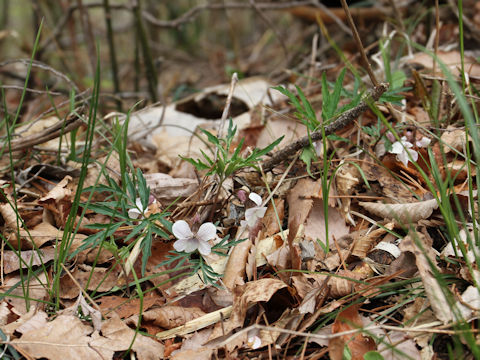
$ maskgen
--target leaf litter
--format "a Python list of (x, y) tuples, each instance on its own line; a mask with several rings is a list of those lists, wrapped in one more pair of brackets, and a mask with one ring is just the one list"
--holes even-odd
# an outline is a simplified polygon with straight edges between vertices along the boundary
[[(478, 261), (478, 219), (476, 135), (471, 133), (458, 96), (451, 96), (449, 77), (464, 85), (478, 80), (478, 60), (454, 50), (438, 50), (436, 59), (420, 50), (394, 63), (389, 42), (400, 41), (391, 32), (377, 48), (383, 60), (375, 61), (389, 85), (366, 82), (353, 72), (344, 70), (335, 55), (324, 57), (330, 70), (319, 72), (314, 63), (307, 82), (301, 77), (282, 87), (257, 76), (238, 82), (206, 89), (200, 94), (163, 106), (154, 106), (122, 116), (111, 125), (119, 130), (110, 155), (96, 146), (96, 160), (84, 163), (81, 172), (74, 150), (70, 159), (53, 170), (54, 157), (30, 158), (14, 169), (18, 184), (3, 172), (0, 209), (2, 227), (0, 328), (7, 349), (33, 359), (117, 359), (131, 352), (138, 359), (244, 358), (419, 359), (445, 356), (441, 336), (458, 336), (461, 342), (448, 341), (473, 359), (480, 307)], [(214, 119), (186, 112), (221, 95), (223, 112)], [(40, 130), (26, 129), (13, 145), (33, 142), (32, 133), (57, 126), (58, 117), (46, 117)], [(61, 151), (69, 139), (59, 135), (33, 145)], [(248, 104), (228, 120), (231, 101)], [(46, 167), (57, 176), (54, 180), (40, 176)], [(149, 129), (162, 117), (162, 127)], [(102, 120), (109, 121), (117, 115), (108, 114)], [(353, 67), (361, 67), (353, 56)]]

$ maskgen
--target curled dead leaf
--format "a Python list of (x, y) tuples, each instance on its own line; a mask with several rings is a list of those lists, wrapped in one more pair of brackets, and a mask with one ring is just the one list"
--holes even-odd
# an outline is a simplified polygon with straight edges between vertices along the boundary
[(410, 203), (394, 204), (390, 204), (367, 202), (358, 202), (361, 206), (371, 213), (382, 218), (389, 218), (393, 219), (400, 224), (405, 224), (414, 223), (420, 220), (426, 219), (430, 217), (434, 210), (438, 209), (438, 204), (435, 198), (430, 200)]

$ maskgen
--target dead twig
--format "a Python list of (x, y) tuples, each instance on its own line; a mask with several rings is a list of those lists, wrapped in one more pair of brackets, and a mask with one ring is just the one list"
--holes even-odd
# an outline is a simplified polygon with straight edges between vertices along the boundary
[(299, 150), (310, 145), (310, 142), (319, 141), (323, 138), (323, 132), (327, 135), (331, 134), (346, 126), (368, 109), (371, 103), (378, 100), (383, 93), (387, 91), (388, 87), (388, 83), (380, 83), (378, 86), (374, 87), (365, 100), (361, 101), (360, 104), (342, 114), (337, 120), (326, 126), (322, 132), (322, 129), (316, 131), (307, 136), (299, 139), (273, 154), (273, 156), (263, 164), (263, 169), (266, 171), (271, 171), (274, 167), (294, 154)]

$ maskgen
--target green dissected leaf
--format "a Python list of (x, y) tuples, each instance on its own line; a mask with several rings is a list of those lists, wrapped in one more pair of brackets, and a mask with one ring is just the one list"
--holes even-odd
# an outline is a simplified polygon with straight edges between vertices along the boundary
[(209, 142), (219, 147), (221, 146), (220, 142), (218, 138), (208, 131), (200, 128), (201, 131), (206, 135)]
[[(120, 213), (116, 207), (111, 207), (97, 203), (94, 204), (92, 203), (88, 205), (88, 209), (100, 214), (112, 217), (124, 219), (128, 219), (129, 218), (122, 213)], [(118, 205), (118, 202), (114, 204)]]
[(333, 141), (343, 141), (349, 143), (350, 143), (350, 140), (348, 139), (335, 134), (329, 134), (331, 135), (327, 135), (327, 139)]
[(137, 191), (135, 185), (131, 179), (130, 176), (126, 175), (124, 178), (126, 182), (126, 187), (129, 197), (129, 198), (134, 205), (137, 195)]
[(142, 276), (144, 276), (148, 259), (151, 255), (152, 237), (152, 232), (151, 227), (148, 227), (144, 238), (141, 239), (142, 243), (141, 245), (142, 251)]
[(393, 89), (402, 88), (407, 78), (405, 73), (401, 70), (397, 70), (393, 72), (391, 80), (390, 88)]
[(192, 158), (188, 158), (181, 156), (180, 157), (181, 159), (188, 162), (194, 166), (197, 170), (206, 170), (210, 169), (211, 166), (208, 165), (199, 160), (198, 161)]
[(370, 351), (366, 353), (363, 355), (364, 360), (384, 360), (384, 358), (379, 352), (375, 351)]
[(93, 192), (97, 193), (106, 192), (120, 196), (124, 195), (123, 191), (119, 188), (113, 188), (107, 185), (98, 185), (96, 186), (92, 186), (82, 189), (82, 192)]
[(146, 209), (148, 205), (149, 200), (150, 190), (147, 186), (146, 180), (143, 175), (140, 169), (137, 169), (136, 177), (137, 179), (137, 186), (139, 197), (140, 197), (143, 209)]
[(124, 242), (127, 243), (128, 243), (130, 239), (134, 238), (137, 234), (141, 233), (146, 227), (148, 225), (148, 221), (146, 220), (142, 221), (140, 223), (133, 227), (132, 231), (125, 237)]
[(239, 143), (231, 157), (232, 160), (234, 160), (238, 158), (241, 150), (243, 146), (245, 138), (242, 138)]
[(300, 158), (306, 165), (306, 169), (308, 174), (312, 177), (314, 176), (311, 172), (311, 162), (317, 158), (316, 153), (312, 146), (308, 146), (303, 149)]
[(84, 240), (82, 245), (73, 252), (72, 256), (76, 256), (80, 252), (89, 248), (93, 248), (99, 245), (100, 242), (109, 237), (113, 235), (121, 226), (125, 224), (125, 222), (119, 222), (114, 224), (111, 224), (110, 228), (106, 229), (95, 234), (89, 236)]
[(246, 158), (247, 163), (248, 162), (256, 162), (260, 157), (265, 155), (271, 151), (283, 140), (284, 136), (282, 136), (269, 145), (262, 149), (254, 149), (254, 150), (251, 155)]
[(310, 124), (314, 127), (317, 127), (319, 123), (317, 121), (315, 112), (312, 107), (310, 103), (307, 99), (300, 87), (296, 86), (297, 92), (298, 92), (298, 96), (302, 102), (303, 105), (302, 108), (297, 110), (304, 110), (302, 111), (305, 115), (307, 119), (309, 124)]

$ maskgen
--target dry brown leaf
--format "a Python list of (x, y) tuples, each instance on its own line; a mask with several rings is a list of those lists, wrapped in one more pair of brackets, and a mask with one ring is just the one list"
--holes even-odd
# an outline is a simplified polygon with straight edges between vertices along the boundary
[(343, 277), (331, 277), (328, 283), (330, 290), (330, 295), (334, 298), (340, 298), (353, 293), (355, 291), (355, 287), (358, 282), (354, 280), (361, 280), (367, 277), (363, 274), (362, 274), (347, 270), (339, 270), (338, 275)]
[(198, 308), (186, 308), (179, 306), (163, 306), (163, 307), (152, 309), (147, 311), (143, 313), (142, 317), (142, 321), (153, 321), (153, 323), (163, 328), (167, 329), (171, 329), (175, 327), (183, 325), (187, 322), (197, 318), (206, 314)]
[[(112, 271), (106, 268), (98, 267), (93, 268), (89, 265), (81, 264), (74, 269), (72, 275), (83, 288), (89, 281), (88, 290), (95, 290), (101, 292), (109, 291), (118, 283), (121, 272), (118, 266)], [(77, 297), (79, 289), (67, 273), (60, 280), (60, 297), (67, 299), (73, 299)]]
[(403, 332), (397, 331), (391, 331), (381, 337), (382, 340), (378, 346), (378, 352), (382, 355), (384, 360), (393, 360), (416, 359), (423, 359), (412, 338)]
[[(62, 237), (62, 231), (47, 222), (43, 222), (28, 230), (22, 229), (19, 230), (20, 238), (20, 246), (22, 250), (37, 248), (43, 245), (48, 242), (54, 242)], [(19, 244), (17, 236), (17, 232), (15, 231), (10, 234), (7, 239), (12, 246), (17, 250)]]
[(32, 276), (29, 280), (24, 273), (23, 279), (20, 275), (6, 277), (5, 282), (1, 291), (5, 292), (15, 285), (16, 287), (9, 294), (13, 295), (12, 297), (6, 296), (6, 301), (15, 308), (16, 312), (20, 314), (26, 314), (27, 312), (26, 303), (24, 298), (25, 296), (22, 286), (28, 289), (28, 296), (30, 300), (30, 310), (39, 307), (44, 307), (43, 303), (36, 301), (38, 300), (43, 301), (48, 294), (47, 289), (48, 284), (45, 273), (41, 272), (35, 277)]
[[(454, 50), (446, 52), (444, 51), (438, 51), (436, 54), (437, 58), (447, 66), (451, 73), (455, 76), (459, 76), (459, 71), (462, 67), (462, 57), (459, 51)], [(433, 58), (429, 54), (422, 52), (417, 52), (413, 58), (408, 60), (408, 63), (413, 64), (419, 64), (430, 70), (433, 69)], [(472, 57), (464, 56), (464, 65), (465, 71), (468, 75), (476, 77), (480, 77), (480, 64)], [(437, 71), (440, 71), (440, 69), (437, 65)]]
[(354, 245), (352, 251), (352, 255), (356, 256), (362, 259), (365, 258), (370, 251), (379, 241), (379, 237), (386, 233), (387, 229), (392, 231), (394, 227), (394, 223), (388, 223), (382, 227), (372, 231), (369, 233), (360, 236), (355, 240)]
[(228, 259), (225, 269), (224, 275), (223, 282), (227, 289), (232, 290), (236, 285), (244, 283), (243, 276), (244, 278), (246, 264), (248, 256), (252, 243), (250, 239), (247, 239), (234, 247)]
[(350, 233), (350, 228), (346, 224), (344, 218), (336, 208), (329, 207), (326, 215), (324, 214), (323, 201), (318, 199), (315, 199), (312, 210), (308, 216), (305, 226), (305, 238), (314, 241), (320, 241), (325, 245), (327, 244), (326, 235), (325, 219), (327, 216), (328, 222), (328, 234), (329, 238), (328, 243), (332, 249), (334, 245), (334, 239), (338, 239)]
[(283, 281), (275, 279), (260, 279), (260, 280), (249, 282), (243, 286), (243, 290), (240, 296), (234, 299), (233, 309), (232, 315), (225, 325), (225, 332), (227, 333), (236, 328), (242, 326), (247, 311), (250, 305), (254, 304), (261, 301), (269, 301), (274, 294), (279, 290), (288, 286)]
[[(309, 178), (304, 178), (299, 180), (289, 192), (287, 196), (287, 200), (289, 207), (289, 217), (288, 221), (289, 237), (291, 239), (295, 238), (300, 227), (300, 226), (304, 224), (314, 204), (314, 200), (310, 198), (313, 197), (318, 196), (321, 186), (321, 179), (315, 181)], [(289, 244), (292, 242), (289, 240)]]
[[(441, 286), (436, 279), (433, 274), (431, 266), (434, 266), (438, 272), (439, 270), (435, 261), (435, 255), (433, 252), (431, 243), (427, 243), (426, 237), (422, 234), (417, 232), (416, 234), (406, 236), (402, 241), (399, 246), (402, 251), (411, 251), (415, 256), (416, 264), (425, 289), (426, 294), (432, 308), (437, 318), (444, 323), (447, 323), (453, 320), (453, 313)], [(413, 236), (417, 237), (419, 242), (422, 244), (422, 249), (417, 245), (413, 237)]]
[[(329, 342), (329, 352), (331, 360), (342, 360), (344, 348), (347, 345), (352, 355), (351, 360), (362, 360), (365, 353), (376, 350), (376, 345), (374, 340), (370, 336), (366, 336), (361, 333), (353, 333), (351, 334), (343, 335), (340, 337), (332, 338)], [(358, 312), (360, 305), (356, 304), (348, 307), (338, 314), (332, 326), (332, 334), (363, 328), (363, 322)]]
[[(281, 231), (281, 224), (283, 223), (284, 215), (284, 210), (285, 202), (283, 198), (279, 198), (274, 200), (275, 206), (276, 207), (272, 206), (271, 201), (269, 204), (266, 212), (263, 218), (264, 229), (261, 237), (268, 237), (273, 235)], [(276, 217), (278, 213), (278, 218)]]
[(20, 257), (25, 262), (20, 262), (18, 252), (14, 251), (4, 251), (3, 256), (3, 270), (5, 274), (10, 273), (19, 269), (21, 264), (23, 269), (33, 266), (38, 266), (47, 262), (54, 259), (56, 251), (53, 247), (46, 248), (35, 250), (24, 250), (20, 252)]
[(138, 360), (150, 360), (163, 359), (164, 350), (164, 346), (160, 343), (149, 337), (139, 334), (135, 335), (135, 331), (131, 329), (117, 317), (115, 316), (110, 319), (102, 323), (102, 334), (104, 338), (99, 337), (90, 343), (93, 348), (97, 347), (105, 346), (115, 347), (117, 351), (123, 351), (128, 349), (134, 338), (135, 338), (132, 349), (136, 354)]
[[(365, 161), (361, 163), (361, 167), (368, 181), (378, 181), (382, 188), (383, 195), (388, 198), (394, 199), (398, 201), (407, 202), (416, 201), (411, 191), (406, 184), (392, 176), (389, 171), (384, 165)], [(382, 196), (382, 193), (378, 194)]]
[(153, 174), (145, 174), (144, 176), (148, 186), (149, 186), (153, 195), (161, 201), (171, 201), (180, 198), (186, 198), (195, 192), (198, 187), (198, 181), (190, 178), (174, 178), (168, 174), (160, 173), (155, 173)]
[(172, 352), (170, 359), (181, 360), (183, 359), (188, 360), (195, 359), (204, 360), (210, 360), (213, 350), (212, 348), (203, 346), (208, 340), (212, 332), (212, 329), (205, 329), (195, 333), (189, 338), (184, 339), (181, 345), (181, 348)]
[(18, 340), (12, 340), (12, 343), (34, 358), (46, 358), (50, 360), (79, 359), (96, 359), (101, 360), (113, 358), (114, 350), (110, 349), (105, 346), (99, 347), (92, 346), (91, 342), (92, 338), (89, 336), (93, 330), (90, 326), (83, 324), (81, 320), (72, 315), (61, 315), (41, 328), (24, 333)]
[[(96, 300), (103, 314), (107, 314), (111, 312), (115, 312), (120, 318), (126, 318), (136, 314), (140, 313), (140, 299), (137, 298), (133, 299), (124, 298), (119, 296), (104, 296)], [(143, 305), (142, 312), (149, 309), (159, 301), (159, 299), (155, 297), (149, 296), (145, 296), (143, 300)]]
[(371, 213), (379, 217), (392, 219), (401, 224), (415, 223), (420, 220), (427, 219), (430, 217), (434, 210), (438, 209), (438, 204), (435, 198), (430, 200), (410, 203), (396, 204), (390, 204), (367, 202), (359, 202), (359, 204)]
[(39, 199), (39, 203), (43, 203), (52, 200), (55, 202), (59, 201), (67, 197), (71, 196), (72, 192), (67, 186), (70, 181), (72, 181), (72, 177), (67, 175), (64, 179), (63, 179), (46, 194), (46, 195)]
[(47, 323), (47, 320), (48, 316), (45, 312), (41, 311), (40, 311), (26, 321), (15, 329), (15, 331), (21, 334), (22, 334), (39, 329), (43, 328)]
[[(3, 218), (5, 222), (6, 227), (10, 228), (11, 229), (17, 229), (17, 214), (14, 209), (9, 203), (5, 203), (0, 205), (0, 213)], [(21, 227), (21, 222), (18, 222), (19, 226)]]

